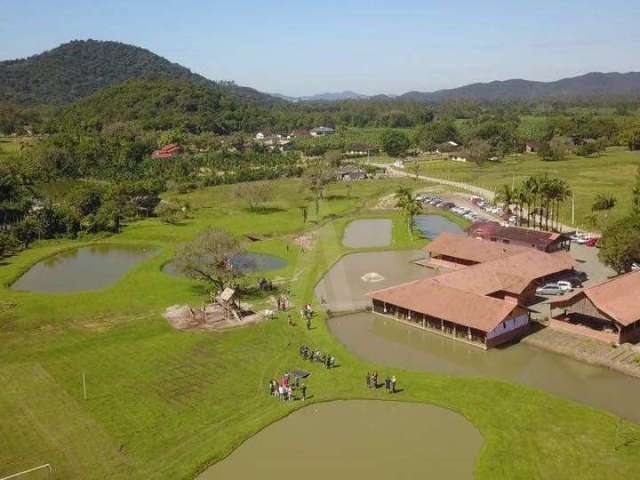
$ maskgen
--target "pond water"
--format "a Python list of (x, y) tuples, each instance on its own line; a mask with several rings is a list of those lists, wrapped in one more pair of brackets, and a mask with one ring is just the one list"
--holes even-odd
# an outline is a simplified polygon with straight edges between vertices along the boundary
[(370, 303), (370, 299), (364, 295), (369, 292), (434, 274), (434, 271), (414, 264), (415, 260), (426, 258), (426, 253), (419, 250), (372, 252), (350, 254), (343, 257), (337, 262), (316, 286), (315, 293), (318, 299), (324, 299), (326, 307), (335, 312), (351, 311), (366, 308)]
[(564, 356), (532, 347), (522, 343), (487, 351), (429, 333), (371, 313), (350, 314), (329, 319), (329, 327), (334, 334), (346, 347), (365, 360), (395, 367), (441, 373), (492, 377), (531, 386), (609, 411), (640, 423), (640, 410), (637, 403), (640, 398), (640, 380), (608, 369), (583, 363)]
[[(280, 269), (286, 267), (287, 263), (284, 259), (276, 256), (265, 254), (247, 252), (236, 255), (231, 258), (231, 264), (241, 272), (245, 274), (250, 273), (254, 273)], [(178, 271), (174, 263), (170, 262), (165, 264), (162, 270), (166, 273), (173, 276), (182, 276), (182, 273)]]
[(355, 220), (348, 224), (344, 232), (343, 239), (343, 244), (348, 247), (354, 248), (381, 247), (390, 245), (392, 238), (392, 222), (388, 219), (365, 219), (363, 220)]
[(209, 468), (199, 476), (199, 480), (228, 479), (288, 479), (323, 480), (364, 479), (373, 480), (426, 478), (471, 479), (473, 465), (483, 441), (479, 432), (463, 417), (451, 411), (429, 405), (379, 401), (337, 401), (308, 406), (273, 424), (245, 442), (227, 458)]
[(72, 292), (94, 290), (110, 286), (120, 279), (132, 266), (154, 254), (155, 249), (129, 246), (105, 245), (95, 245), (87, 247), (64, 251), (52, 257), (46, 259), (36, 264), (15, 282), (10, 286), (14, 290), (49, 293)]
[(424, 237), (430, 240), (434, 239), (440, 234), (444, 232), (459, 234), (463, 233), (464, 231), (459, 225), (440, 215), (419, 215), (414, 217), (414, 221), (417, 229), (421, 232)]

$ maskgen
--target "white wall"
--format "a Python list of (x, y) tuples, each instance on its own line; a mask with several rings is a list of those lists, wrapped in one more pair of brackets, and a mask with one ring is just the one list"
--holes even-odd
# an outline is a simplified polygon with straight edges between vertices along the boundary
[(527, 325), (529, 319), (527, 314), (522, 314), (517, 317), (513, 318), (514, 317), (509, 318), (501, 323), (491, 331), (487, 334), (487, 338), (491, 338), (499, 336), (521, 327)]

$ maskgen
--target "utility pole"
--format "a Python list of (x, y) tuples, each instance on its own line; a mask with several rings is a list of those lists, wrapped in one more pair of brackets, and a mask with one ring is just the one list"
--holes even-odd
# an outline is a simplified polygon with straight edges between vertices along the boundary
[(87, 399), (86, 380), (86, 375), (84, 371), (83, 371), (82, 375), (83, 391), (83, 396), (86, 401)]
[(575, 195), (576, 194), (572, 193), (572, 226), (575, 226)]

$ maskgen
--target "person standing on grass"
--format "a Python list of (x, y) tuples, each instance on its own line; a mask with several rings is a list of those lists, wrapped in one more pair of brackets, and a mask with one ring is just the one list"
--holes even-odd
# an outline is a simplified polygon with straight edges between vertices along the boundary
[(391, 379), (391, 393), (396, 393), (396, 378), (394, 374)]
[(378, 375), (377, 371), (373, 373), (373, 384), (375, 389), (379, 388), (378, 387)]
[(307, 389), (306, 384), (302, 384), (301, 389), (302, 401), (305, 401), (306, 399), (306, 391)]
[(385, 389), (386, 389), (389, 394), (391, 390), (391, 379), (388, 377), (386, 377), (385, 380)]

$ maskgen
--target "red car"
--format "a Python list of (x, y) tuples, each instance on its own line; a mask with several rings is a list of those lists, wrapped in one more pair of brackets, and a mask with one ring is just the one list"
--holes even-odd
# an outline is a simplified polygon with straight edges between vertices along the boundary
[(590, 247), (598, 247), (599, 245), (600, 238), (596, 237), (593, 237), (586, 241), (585, 245), (589, 246)]

